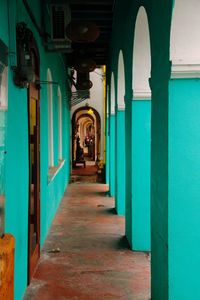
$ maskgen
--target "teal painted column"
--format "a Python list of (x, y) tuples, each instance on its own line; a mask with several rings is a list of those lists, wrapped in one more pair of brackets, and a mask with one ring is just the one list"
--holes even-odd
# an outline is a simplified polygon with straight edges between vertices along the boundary
[[(152, 175), (153, 191), (152, 199), (153, 203), (153, 216), (154, 231), (152, 234), (153, 251), (152, 252), (152, 299), (155, 300), (165, 299), (170, 300), (181, 300), (200, 299), (199, 271), (200, 265), (200, 257), (199, 253), (200, 241), (200, 164), (200, 103), (199, 99), (200, 91), (200, 79), (175, 79), (170, 81), (169, 86), (169, 101), (161, 103), (159, 107), (155, 108), (155, 112), (161, 112), (155, 115), (153, 131), (154, 137), (153, 150), (157, 149), (153, 156), (153, 171)], [(157, 159), (154, 157), (158, 154)], [(167, 133), (163, 136), (163, 132)]]
[(150, 142), (151, 128), (150, 124), (151, 114), (151, 100), (136, 100), (132, 101), (130, 100), (126, 102), (125, 116), (126, 148), (126, 236), (130, 245), (131, 249), (138, 251), (150, 251)]
[(110, 172), (110, 140), (109, 123), (109, 114), (107, 114), (106, 123), (106, 184), (110, 185), (109, 184)]
[(125, 205), (125, 234), (131, 248), (132, 248), (132, 97), (128, 96), (126, 100), (125, 105), (125, 167), (125, 179), (126, 177), (125, 186), (125, 200), (126, 198)]
[(118, 215), (125, 215), (125, 108), (123, 109), (117, 109), (116, 112), (116, 129), (115, 133), (116, 135), (115, 141), (116, 145), (115, 150), (116, 148), (116, 162), (115, 183), (115, 207)]
[(110, 169), (110, 177), (109, 184), (110, 190), (109, 188), (110, 195), (111, 197), (115, 197), (115, 114), (112, 114), (111, 112), (110, 119), (110, 166), (109, 171)]
[[(168, 129), (169, 127), (168, 138), (169, 142), (168, 149), (168, 177), (168, 232), (169, 286), (169, 300), (180, 299), (184, 300), (195, 299), (200, 299), (199, 268), (200, 270), (200, 256), (199, 252), (200, 248), (200, 79), (194, 79), (187, 79), (171, 80), (169, 87), (169, 106)], [(184, 271), (183, 270), (187, 271), (187, 277)]]
[(168, 232), (168, 80), (167, 75), (163, 74), (167, 77), (161, 80), (157, 77), (151, 79), (152, 98), (151, 119), (151, 296), (153, 300), (168, 300)]
[(151, 114), (151, 100), (133, 100), (132, 103), (132, 249), (139, 251), (150, 251), (150, 158)]

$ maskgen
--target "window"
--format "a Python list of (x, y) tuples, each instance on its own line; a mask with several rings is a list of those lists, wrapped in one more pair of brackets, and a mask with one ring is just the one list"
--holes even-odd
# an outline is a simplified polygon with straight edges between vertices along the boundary
[(60, 161), (62, 158), (62, 96), (60, 87), (58, 87), (58, 157)]
[(54, 165), (54, 156), (53, 139), (53, 93), (52, 86), (51, 81), (52, 83), (52, 77), (50, 69), (48, 69), (47, 72), (48, 90), (47, 89), (48, 97), (48, 151), (49, 167), (55, 166)]

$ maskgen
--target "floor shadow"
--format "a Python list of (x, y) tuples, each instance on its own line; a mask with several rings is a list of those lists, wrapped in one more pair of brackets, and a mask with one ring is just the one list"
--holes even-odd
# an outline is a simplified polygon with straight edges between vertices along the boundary
[(107, 208), (106, 205), (99, 204), (98, 206), (97, 204), (97, 208), (102, 208), (99, 212), (101, 213), (99, 214), (106, 215), (117, 215), (117, 213), (115, 209), (116, 208)]
[(126, 237), (127, 236), (124, 236), (120, 238), (117, 243), (117, 249), (122, 250), (128, 250), (126, 249), (131, 250), (131, 248)]
[(96, 193), (99, 194), (97, 195), (104, 197), (110, 197), (109, 192), (110, 191), (100, 191)]
[(116, 209), (114, 207), (112, 208), (107, 209), (104, 211), (108, 214), (115, 215), (117, 215)]

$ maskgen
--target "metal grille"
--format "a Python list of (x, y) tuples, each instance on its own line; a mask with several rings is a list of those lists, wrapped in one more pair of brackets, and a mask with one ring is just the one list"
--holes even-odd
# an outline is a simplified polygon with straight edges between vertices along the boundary
[(89, 90), (83, 90), (85, 91), (79, 90), (75, 92), (72, 92), (70, 106), (71, 104), (71, 107), (76, 105), (90, 98), (90, 94)]

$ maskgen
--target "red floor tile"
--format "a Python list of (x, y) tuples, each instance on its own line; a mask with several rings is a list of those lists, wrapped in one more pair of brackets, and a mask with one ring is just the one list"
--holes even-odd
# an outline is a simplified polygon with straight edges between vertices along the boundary
[[(45, 243), (37, 269), (33, 279), (25, 294), (24, 300), (109, 300), (146, 300), (150, 298), (149, 294), (150, 286), (150, 275), (149, 258), (146, 253), (131, 252), (128, 247), (124, 234), (124, 218), (116, 215), (113, 209), (114, 204), (113, 199), (107, 196), (107, 186), (99, 184), (74, 184), (69, 185), (54, 221), (48, 237)], [(57, 253), (51, 253), (51, 250), (58, 248), (61, 250)]]

